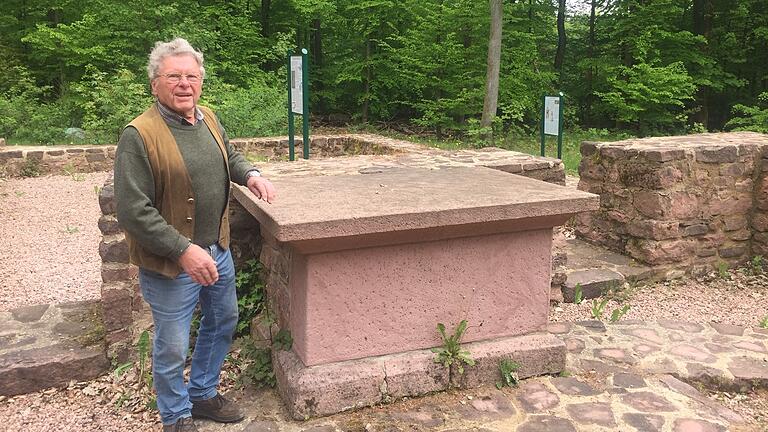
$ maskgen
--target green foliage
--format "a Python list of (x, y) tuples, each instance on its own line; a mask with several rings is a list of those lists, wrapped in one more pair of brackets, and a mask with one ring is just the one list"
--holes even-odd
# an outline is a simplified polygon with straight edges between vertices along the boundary
[(152, 378), (151, 369), (149, 364), (150, 354), (150, 339), (148, 330), (144, 330), (141, 334), (137, 343), (138, 363), (138, 375), (141, 382), (145, 384), (148, 388), (152, 388)]
[(591, 317), (598, 320), (602, 320), (603, 315), (607, 304), (609, 300), (607, 297), (601, 300), (595, 299), (593, 300), (591, 310)]
[(686, 101), (692, 99), (696, 88), (692, 78), (688, 74), (682, 63), (678, 62), (665, 66), (657, 66), (645, 63), (636, 64), (630, 67), (619, 66), (608, 80), (609, 89), (596, 93), (606, 104), (611, 117), (620, 122), (634, 125), (637, 131), (642, 134), (647, 134), (662, 130), (681, 128), (687, 118), (682, 113)]
[(439, 347), (432, 348), (432, 352), (437, 354), (434, 361), (443, 365), (444, 367), (449, 368), (455, 364), (459, 374), (463, 374), (464, 370), (463, 363), (472, 367), (475, 363), (469, 351), (462, 349), (461, 342), (461, 338), (466, 330), (467, 324), (467, 320), (462, 320), (456, 328), (451, 336), (447, 336), (444, 323), (437, 323), (437, 329), (441, 336), (443, 345)]
[(238, 87), (214, 79), (207, 81), (203, 96), (203, 102), (215, 110), (229, 137), (275, 136), (287, 130), (287, 113), (286, 108), (287, 90), (277, 84), (268, 84), (264, 81), (254, 80), (245, 87)]
[(290, 350), (292, 346), (293, 340), (291, 335), (289, 331), (285, 329), (280, 329), (277, 334), (273, 337), (272, 341), (272, 345), (273, 349), (285, 351)]
[(20, 175), (23, 177), (36, 177), (40, 176), (40, 167), (38, 159), (31, 158), (27, 157), (23, 163), (20, 169)]
[(613, 310), (610, 319), (610, 323), (614, 323), (618, 321), (628, 312), (630, 308), (630, 304), (626, 304), (620, 308)]
[(580, 283), (577, 283), (575, 290), (574, 299), (574, 303), (578, 305), (579, 303), (580, 305), (583, 300), (583, 294), (582, 287)]
[(512, 387), (517, 387), (519, 380), (517, 373), (521, 366), (520, 364), (510, 359), (502, 359), (499, 363), (499, 369), (501, 374), (502, 380), (496, 383), (496, 387), (500, 389), (505, 386)]
[(272, 339), (270, 344), (266, 346), (257, 344), (248, 336), (241, 338), (241, 349), (240, 353), (243, 360), (240, 365), (241, 371), (240, 382), (252, 384), (258, 388), (263, 387), (275, 387), (276, 381), (272, 365), (272, 350), (279, 350), (286, 351), (291, 349), (293, 340), (288, 330), (281, 329)]
[(245, 336), (242, 342), (241, 355), (247, 360), (247, 365), (242, 372), (241, 379), (243, 382), (251, 384), (258, 388), (265, 387), (275, 387), (276, 383), (275, 375), (272, 367), (271, 348), (258, 346), (253, 342), (249, 336)]
[(113, 73), (101, 72), (89, 64), (86, 68), (86, 73), (80, 81), (72, 85), (73, 99), (82, 111), (82, 127), (88, 140), (93, 143), (101, 144), (116, 143), (123, 128), (134, 118), (143, 112), (151, 104), (152, 99), (148, 92), (148, 86), (137, 79), (136, 75), (127, 69), (120, 69)]
[[(489, 26), (488, 3), (468, 0), (325, 0), (197, 2), (191, 15), (188, 3), (175, 0), (136, 0), (129, 3), (110, 0), (73, 1), (6, 0), (0, 22), (0, 55), (5, 73), (0, 74), (0, 135), (14, 142), (44, 144), (67, 142), (114, 142), (119, 129), (148, 103), (149, 95), (144, 69), (148, 53), (155, 41), (182, 36), (205, 53), (207, 76), (203, 97), (218, 111), (230, 137), (284, 133), (285, 127), (285, 52), (303, 47), (310, 49), (311, 108), (314, 115), (345, 114), (360, 122), (407, 122), (430, 130), (440, 136), (468, 135), (474, 146), (487, 133), (476, 126), (482, 110)], [(768, 74), (768, 11), (763, 0), (684, 2), (677, 0), (602, 0), (597, 3), (594, 23), (582, 9), (568, 14), (566, 21), (568, 42), (563, 70), (554, 70), (553, 61), (556, 44), (556, 1), (504, 2), (499, 101), (493, 136), (534, 137), (538, 125), (541, 94), (566, 93), (565, 128), (609, 128), (641, 135), (727, 129), (767, 132), (765, 78)], [(578, 145), (565, 148), (564, 159), (577, 154)], [(80, 129), (85, 135), (67, 133)]]
[(731, 276), (729, 272), (729, 267), (728, 263), (723, 261), (719, 261), (717, 265), (717, 270), (718, 274), (721, 279), (730, 280)]
[(764, 270), (765, 262), (762, 255), (754, 255), (750, 261), (750, 270), (753, 275), (757, 275), (762, 274)]
[(265, 294), (264, 285), (260, 278), (262, 268), (260, 263), (256, 260), (248, 260), (243, 268), (238, 269), (235, 282), (238, 300), (238, 309), (239, 317), (236, 329), (236, 335), (243, 336), (248, 334), (251, 320), (261, 312), (264, 308)]
[(764, 329), (768, 329), (768, 315), (764, 316), (766, 317), (763, 317), (759, 324), (759, 327)]
[(732, 110), (735, 117), (727, 122), (726, 127), (732, 130), (739, 131), (751, 131), (763, 133), (768, 133), (768, 92), (762, 92), (758, 97), (759, 104), (756, 106), (748, 106), (741, 104), (735, 105)]

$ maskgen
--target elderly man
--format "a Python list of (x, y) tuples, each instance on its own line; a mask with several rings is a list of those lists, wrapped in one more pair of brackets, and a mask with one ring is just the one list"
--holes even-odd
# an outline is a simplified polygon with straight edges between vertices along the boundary
[[(233, 149), (222, 126), (211, 110), (198, 104), (205, 74), (202, 54), (181, 38), (168, 42), (157, 42), (149, 57), (148, 72), (156, 102), (127, 126), (120, 137), (115, 162), (115, 188), (118, 221), (126, 233), (131, 262), (139, 266), (139, 280), (143, 296), (151, 308), (154, 323), (153, 376), (164, 431), (197, 431), (191, 417), (201, 417), (220, 422), (237, 422), (245, 417), (236, 406), (217, 392), (221, 368), (231, 344), (238, 317), (234, 268), (229, 248), (228, 201), (231, 181), (247, 186), (257, 197), (270, 203), (275, 199), (275, 189), (244, 157)], [(198, 336), (192, 357), (190, 377), (187, 386), (183, 376), (193, 312), (199, 301), (202, 313)]]

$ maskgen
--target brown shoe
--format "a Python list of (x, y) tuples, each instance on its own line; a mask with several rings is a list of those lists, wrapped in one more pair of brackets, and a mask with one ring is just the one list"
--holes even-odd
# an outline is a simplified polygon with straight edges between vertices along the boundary
[(169, 425), (163, 425), (163, 432), (199, 432), (195, 424), (193, 419), (190, 417), (184, 417), (178, 419), (176, 423)]
[(238, 407), (232, 402), (217, 393), (212, 399), (197, 401), (192, 401), (192, 408), (191, 413), (193, 417), (200, 418), (206, 418), (217, 422), (226, 423), (231, 423), (238, 422), (244, 419), (244, 415)]

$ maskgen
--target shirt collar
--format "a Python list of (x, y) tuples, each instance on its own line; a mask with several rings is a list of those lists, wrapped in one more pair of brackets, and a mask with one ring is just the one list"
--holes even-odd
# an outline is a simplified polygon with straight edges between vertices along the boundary
[[(173, 111), (158, 101), (156, 103), (158, 110), (166, 122), (171, 123), (175, 123), (183, 125), (193, 125), (184, 117)], [(204, 116), (201, 110), (197, 107), (195, 107), (195, 117), (196, 123), (204, 119)]]

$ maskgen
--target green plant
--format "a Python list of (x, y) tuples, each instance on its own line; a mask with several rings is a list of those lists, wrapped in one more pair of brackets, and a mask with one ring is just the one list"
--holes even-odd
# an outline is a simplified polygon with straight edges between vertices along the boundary
[(727, 263), (723, 261), (719, 261), (717, 265), (717, 270), (718, 274), (721, 279), (730, 280), (731, 276), (729, 272), (729, 267)]
[(272, 348), (279, 350), (286, 351), (291, 349), (293, 341), (292, 337), (289, 331), (285, 329), (280, 329), (277, 333), (272, 339)]
[(64, 231), (69, 234), (79, 233), (79, 228), (76, 226), (74, 226), (66, 225)]
[(147, 409), (153, 410), (157, 410), (157, 405), (156, 398), (152, 391), (153, 382), (150, 365), (150, 339), (149, 332), (145, 330), (141, 334), (136, 344), (136, 355), (137, 361), (133, 361), (121, 364), (115, 367), (113, 372), (117, 383), (129, 372), (134, 372), (128, 376), (128, 382), (124, 383), (126, 388), (115, 401), (115, 405), (118, 407), (122, 406), (125, 402), (138, 396), (140, 401), (142, 401)]
[(768, 315), (764, 316), (766, 317), (763, 317), (759, 324), (759, 327), (764, 329), (768, 329)]
[(252, 319), (265, 309), (264, 304), (264, 285), (260, 277), (262, 268), (260, 263), (253, 259), (246, 262), (244, 266), (239, 269), (235, 281), (238, 299), (238, 306), (239, 318), (236, 330), (237, 335), (242, 336), (247, 334)]
[(574, 303), (578, 305), (579, 303), (580, 305), (583, 300), (583, 292), (582, 287), (580, 283), (577, 283), (575, 290), (574, 299)]
[(557, 375), (560, 377), (569, 377), (573, 374), (571, 372), (567, 370), (563, 370)]
[(150, 342), (149, 332), (145, 329), (140, 336), (137, 345), (139, 376), (140, 382), (143, 382), (148, 388), (152, 388), (152, 379), (151, 370), (149, 366)]
[(750, 262), (750, 268), (753, 275), (763, 274), (764, 263), (764, 258), (760, 255), (755, 255), (757, 256), (753, 256)]
[(594, 299), (592, 303), (591, 315), (594, 319), (601, 320), (604, 313), (605, 308), (609, 300), (606, 298), (599, 302), (598, 299)]
[(67, 164), (62, 168), (66, 174), (70, 176), (74, 181), (84, 181), (86, 177), (85, 178), (85, 174), (77, 172), (74, 166), (70, 163), (68, 164)]
[(610, 319), (610, 323), (614, 323), (618, 321), (628, 312), (630, 308), (630, 304), (625, 304), (623, 307), (615, 309), (612, 313)]
[(22, 191), (14, 191), (15, 195), (18, 197), (22, 197), (26, 195), (26, 193)]
[(512, 387), (517, 387), (519, 380), (517, 372), (521, 366), (520, 364), (510, 359), (502, 359), (499, 363), (499, 369), (503, 380), (496, 382), (496, 387), (500, 389), (505, 386)]
[(242, 340), (241, 356), (245, 359), (241, 375), (240, 381), (249, 383), (259, 388), (264, 387), (274, 387), (276, 383), (275, 375), (272, 366), (271, 350), (269, 347), (257, 346), (249, 336), (244, 336)]
[(94, 185), (94, 191), (95, 195), (99, 195), (101, 191), (101, 187), (97, 185)]
[(437, 323), (437, 329), (441, 335), (443, 344), (440, 347), (432, 348), (432, 352), (436, 353), (437, 355), (434, 361), (443, 365), (444, 367), (449, 368), (455, 363), (459, 374), (463, 374), (464, 370), (463, 363), (469, 366), (473, 366), (475, 362), (469, 351), (462, 349), (461, 342), (461, 338), (466, 330), (467, 324), (467, 320), (462, 320), (456, 328), (451, 336), (447, 336), (444, 323)]
[(20, 175), (23, 177), (36, 177), (40, 176), (40, 167), (38, 159), (31, 158), (27, 157), (23, 163), (20, 170)]

